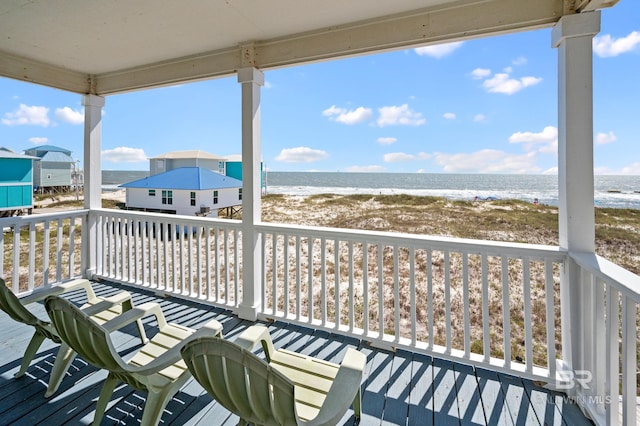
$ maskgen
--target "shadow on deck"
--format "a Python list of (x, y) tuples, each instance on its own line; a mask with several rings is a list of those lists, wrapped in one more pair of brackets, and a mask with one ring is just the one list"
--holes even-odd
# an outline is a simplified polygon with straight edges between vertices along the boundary
[[(347, 347), (356, 347), (367, 355), (368, 362), (363, 385), (363, 416), (359, 425), (569, 425), (592, 424), (575, 405), (558, 393), (551, 392), (528, 380), (406, 351), (388, 352), (372, 348), (365, 342), (320, 330), (276, 322), (269, 325), (275, 345), (338, 363)], [(13, 379), (33, 330), (13, 321), (5, 313), (0, 313), (0, 425), (71, 425), (91, 423), (95, 406), (106, 372), (97, 370), (77, 356), (57, 393), (49, 399), (44, 399), (44, 392), (58, 347), (51, 342), (45, 342), (23, 378)], [(97, 295), (107, 296), (125, 289), (131, 291), (136, 305), (152, 300), (161, 304), (167, 320), (195, 328), (214, 318), (223, 324), (225, 337), (232, 340), (251, 323), (239, 319), (226, 310), (179, 299), (157, 297), (151, 292), (109, 283), (94, 283)], [(166, 425), (236, 425), (239, 419), (214, 401), (192, 378), (167, 405), (161, 421)], [(131, 387), (121, 386), (116, 389), (102, 424), (139, 424), (145, 399), (145, 393), (132, 391)], [(134, 324), (112, 334), (117, 348), (122, 354), (132, 353), (139, 345)], [(147, 317), (145, 324), (149, 337), (157, 331), (155, 321)], [(67, 298), (79, 304), (85, 301), (80, 293), (71, 293)], [(349, 410), (341, 424), (355, 424), (353, 412)], [(38, 305), (31, 309), (42, 318), (46, 318), (45, 307)]]

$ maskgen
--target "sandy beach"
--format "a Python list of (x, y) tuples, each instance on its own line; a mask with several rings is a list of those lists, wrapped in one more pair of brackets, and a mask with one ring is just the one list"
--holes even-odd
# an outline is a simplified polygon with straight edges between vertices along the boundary
[[(266, 222), (365, 230), (383, 231), (486, 240), (551, 245), (559, 245), (558, 226), (558, 212), (557, 207), (514, 200), (478, 201), (459, 201), (436, 197), (413, 196), (401, 194), (393, 195), (375, 195), (365, 194), (347, 195), (325, 194), (307, 196), (272, 194), (262, 197), (262, 220)], [(640, 210), (630, 209), (596, 208), (596, 253), (636, 273), (640, 273)], [(79, 207), (67, 204), (76, 200), (75, 193), (44, 198), (35, 202), (34, 215)], [(124, 204), (126, 198), (126, 190), (121, 189), (102, 192), (102, 199)]]

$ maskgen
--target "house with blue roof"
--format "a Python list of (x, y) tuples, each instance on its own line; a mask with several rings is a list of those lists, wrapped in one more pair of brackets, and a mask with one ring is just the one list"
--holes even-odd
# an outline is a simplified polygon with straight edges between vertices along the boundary
[(19, 154), (5, 148), (0, 148), (0, 217), (11, 216), (22, 213), (25, 209), (30, 213), (33, 207), (33, 163), (39, 159), (36, 157)]
[(75, 169), (75, 163), (71, 155), (71, 151), (52, 145), (42, 145), (24, 151), (25, 155), (33, 156), (39, 158), (39, 161), (34, 164), (33, 175), (33, 186), (40, 192), (48, 191), (59, 192), (65, 192), (70, 190), (72, 185), (72, 173)]
[(242, 204), (242, 181), (210, 170), (202, 167), (183, 167), (153, 175), (118, 186), (126, 189), (126, 209), (184, 215), (207, 215), (215, 218), (219, 209), (237, 206)]

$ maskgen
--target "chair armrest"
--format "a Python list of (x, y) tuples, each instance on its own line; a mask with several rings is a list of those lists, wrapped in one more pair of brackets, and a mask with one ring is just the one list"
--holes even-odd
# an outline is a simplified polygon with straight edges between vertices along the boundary
[(261, 343), (267, 359), (267, 363), (271, 361), (272, 355), (275, 351), (269, 331), (267, 327), (260, 325), (254, 325), (247, 328), (234, 342), (236, 344), (249, 351), (253, 351), (258, 343)]
[(171, 366), (177, 362), (182, 360), (181, 351), (182, 349), (188, 342), (201, 337), (218, 337), (222, 338), (222, 334), (223, 326), (216, 320), (211, 320), (196, 330), (189, 336), (165, 352), (149, 363), (143, 366), (129, 366), (129, 371), (143, 376), (154, 374), (166, 368)]
[(366, 363), (366, 356), (362, 353), (352, 348), (348, 348), (340, 367), (320, 410), (315, 418), (307, 423), (305, 423), (309, 426), (334, 425), (338, 423), (340, 419), (353, 401), (360, 389)]
[(131, 294), (127, 291), (122, 291), (112, 296), (106, 297), (98, 297), (97, 300), (107, 301), (113, 304), (114, 305), (120, 305), (124, 303), (132, 300), (132, 298)]
[(88, 300), (95, 299), (96, 297), (90, 282), (86, 279), (78, 279), (54, 285), (50, 287), (37, 289), (29, 295), (20, 299), (20, 301), (24, 306), (31, 303), (43, 301), (47, 297), (51, 295), (57, 295), (79, 289), (84, 289)]
[[(154, 315), (157, 319), (159, 328), (166, 327), (167, 323), (159, 304), (155, 302), (148, 302), (137, 306), (119, 315), (101, 326), (110, 331), (119, 329), (137, 320), (150, 315)], [(89, 315), (93, 312), (96, 313), (104, 310), (105, 309), (103, 304), (108, 304), (108, 301), (104, 301), (83, 310), (83, 311)]]

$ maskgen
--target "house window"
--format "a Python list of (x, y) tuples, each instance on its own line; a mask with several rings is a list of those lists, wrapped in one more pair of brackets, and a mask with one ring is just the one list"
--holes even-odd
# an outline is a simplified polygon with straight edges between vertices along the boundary
[(242, 200), (242, 188), (239, 188), (239, 194), (238, 192), (239, 198), (239, 200)]
[(191, 206), (195, 206), (196, 204), (196, 192), (190, 192), (190, 200)]
[(167, 204), (172, 205), (172, 191), (170, 190), (163, 190), (162, 193), (162, 204)]
[(156, 193), (155, 189), (149, 189), (148, 192), (148, 196), (153, 197), (157, 196), (156, 195)]
[(218, 202), (218, 191), (216, 190), (214, 191), (213, 192), (213, 204), (217, 204)]

